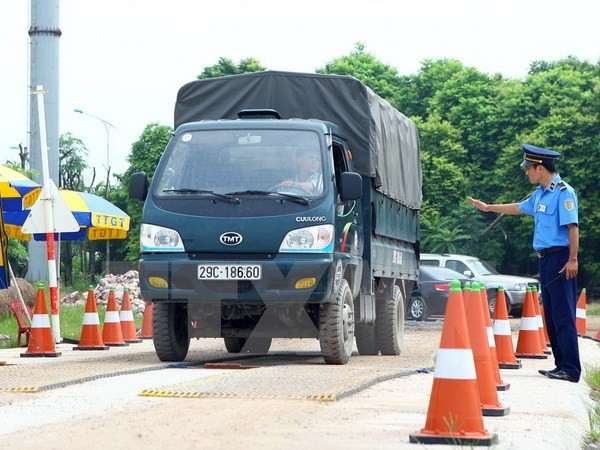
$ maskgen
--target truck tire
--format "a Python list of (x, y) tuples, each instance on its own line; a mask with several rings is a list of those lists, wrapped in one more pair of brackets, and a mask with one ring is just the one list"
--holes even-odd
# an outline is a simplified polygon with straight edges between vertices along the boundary
[(379, 355), (379, 345), (376, 327), (375, 324), (357, 324), (355, 332), (356, 343), (359, 354), (364, 355)]
[(327, 364), (346, 364), (350, 357), (353, 349), (355, 328), (352, 296), (350, 288), (346, 280), (342, 280), (336, 295), (334, 301), (323, 304), (319, 311), (319, 340), (322, 353)]
[(269, 350), (272, 342), (272, 338), (252, 338), (252, 339), (233, 337), (224, 337), (224, 343), (226, 348), (229, 353), (249, 353), (266, 354)]
[(153, 330), (153, 341), (156, 353), (159, 359), (164, 362), (179, 361), (183, 361), (185, 358), (189, 349), (190, 341), (188, 332), (187, 309), (184, 303), (175, 303), (153, 302), (153, 314), (152, 318)]
[(401, 353), (404, 334), (404, 300), (399, 286), (394, 286), (393, 297), (391, 298), (377, 299), (376, 318), (380, 350), (382, 355), (398, 355)]
[(427, 307), (424, 299), (420, 296), (414, 296), (410, 298), (408, 308), (408, 318), (412, 320), (419, 321), (424, 321), (427, 317)]

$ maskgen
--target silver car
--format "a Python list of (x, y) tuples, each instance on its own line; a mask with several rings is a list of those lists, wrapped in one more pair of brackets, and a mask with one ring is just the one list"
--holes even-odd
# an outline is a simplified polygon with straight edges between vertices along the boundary
[[(472, 256), (453, 254), (436, 254), (424, 253), (420, 255), (420, 261), (421, 265), (444, 267), (451, 269), (464, 275), (470, 278), (476, 278), (481, 281), (485, 282), (487, 289), (494, 288), (501, 286), (504, 288), (508, 313), (516, 317), (520, 317), (521, 315), (526, 293), (526, 287), (532, 286), (539, 290), (539, 281), (533, 278), (500, 274), (488, 264), (478, 258)], [(490, 305), (490, 309), (493, 309), (493, 305)]]

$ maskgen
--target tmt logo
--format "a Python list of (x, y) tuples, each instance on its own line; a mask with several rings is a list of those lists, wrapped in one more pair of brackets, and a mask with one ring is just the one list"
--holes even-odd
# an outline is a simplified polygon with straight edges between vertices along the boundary
[(240, 244), (243, 240), (243, 239), (242, 235), (236, 232), (226, 232), (221, 235), (219, 239), (222, 244), (229, 246), (234, 246)]

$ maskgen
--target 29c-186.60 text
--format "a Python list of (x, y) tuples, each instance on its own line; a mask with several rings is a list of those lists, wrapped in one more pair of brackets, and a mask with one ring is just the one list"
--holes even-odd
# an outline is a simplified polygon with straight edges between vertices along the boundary
[(227, 264), (215, 264), (209, 265), (198, 265), (198, 278), (206, 280), (257, 280), (261, 279), (262, 271), (260, 265), (252, 264), (245, 265)]

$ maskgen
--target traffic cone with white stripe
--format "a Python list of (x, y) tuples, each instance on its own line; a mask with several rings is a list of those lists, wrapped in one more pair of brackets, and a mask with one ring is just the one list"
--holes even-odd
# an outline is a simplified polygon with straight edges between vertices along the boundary
[(73, 350), (107, 350), (110, 348), (104, 344), (100, 327), (100, 323), (93, 286), (89, 286), (87, 301), (80, 338), (79, 345), (73, 348)]
[(551, 345), (547, 329), (543, 304), (541, 304), (540, 307), (540, 312), (542, 317), (542, 321), (544, 326), (544, 338), (546, 345), (546, 347), (550, 347)]
[(480, 282), (479, 285), (479, 291), (480, 301), (485, 323), (487, 339), (489, 348), (496, 387), (497, 391), (505, 391), (510, 389), (510, 384), (502, 380), (500, 375), (498, 358), (492, 326), (491, 319), (489, 312), (489, 307), (487, 299), (487, 291), (484, 283)]
[(138, 343), (143, 342), (137, 335), (135, 323), (131, 305), (129, 291), (129, 287), (124, 287), (123, 295), (121, 305), (121, 309), (119, 313), (119, 317), (124, 341), (128, 343)]
[(436, 356), (434, 377), (425, 427), (409, 436), (410, 443), (461, 445), (483, 445), (490, 446), (497, 443), (498, 439), (497, 435), (490, 433), (484, 428), (473, 353), (470, 341), (459, 280), (453, 280), (451, 284), (443, 326), (440, 347)]
[(464, 301), (467, 325), (469, 336), (474, 357), (477, 379), (477, 383), (483, 416), (503, 416), (509, 414), (510, 408), (502, 406), (498, 399), (494, 369), (489, 345), (484, 316), (481, 305), (481, 297), (479, 293), (479, 284), (474, 281), (470, 287), (467, 283), (464, 289)]
[(62, 353), (56, 351), (51, 329), (46, 302), (43, 284), (37, 284), (36, 300), (32, 319), (27, 352), (19, 354), (22, 357), (58, 357)]
[(551, 352), (548, 348), (546, 342), (544, 328), (544, 321), (543, 323), (539, 301), (538, 292), (536, 288), (532, 288), (531, 292), (532, 292), (533, 301), (534, 307), (539, 329), (540, 348), (542, 352), (549, 355)]
[(585, 337), (586, 333), (586, 290), (585, 288), (581, 291), (576, 308), (576, 324), (577, 334), (580, 336)]
[(522, 366), (521, 361), (515, 358), (512, 336), (504, 292), (504, 288), (500, 285), (497, 290), (494, 313), (493, 331), (497, 352), (498, 362), (499, 368), (512, 369), (520, 369)]
[(124, 341), (119, 316), (118, 309), (114, 287), (109, 287), (109, 293), (107, 307), (105, 315), (102, 335), (105, 345), (112, 346), (128, 346), (129, 344)]
[(526, 293), (522, 314), (515, 356), (519, 358), (545, 359), (549, 356), (540, 350), (539, 327), (535, 311), (531, 289), (528, 286)]
[(139, 336), (142, 339), (153, 339), (152, 316), (152, 303), (150, 302), (145, 303), (145, 307), (143, 315), (143, 321), (141, 330)]

